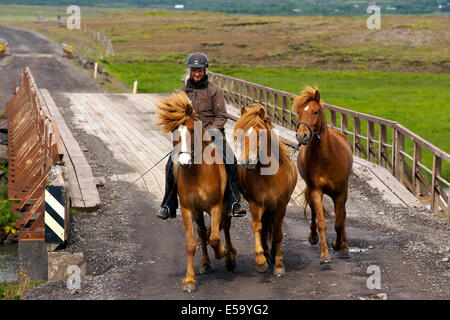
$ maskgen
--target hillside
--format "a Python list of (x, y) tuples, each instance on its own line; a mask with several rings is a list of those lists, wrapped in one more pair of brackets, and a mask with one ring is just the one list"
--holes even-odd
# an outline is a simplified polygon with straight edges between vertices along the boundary
[[(136, 0), (113, 1), (99, 0), (94, 2), (87, 0), (80, 0), (75, 3), (81, 6), (144, 8), (173, 9), (176, 4), (185, 6), (183, 10), (220, 12), (229, 13), (271, 15), (340, 15), (344, 16), (363, 15), (367, 15), (366, 11), (370, 1), (358, 0), (249, 0), (244, 1), (238, 0)], [(382, 0), (377, 2), (381, 9), (383, 14), (439, 14), (447, 15), (450, 11), (450, 2), (446, 0)], [(74, 4), (73, 0), (1, 0), (1, 4), (39, 5), (54, 6), (66, 6)]]

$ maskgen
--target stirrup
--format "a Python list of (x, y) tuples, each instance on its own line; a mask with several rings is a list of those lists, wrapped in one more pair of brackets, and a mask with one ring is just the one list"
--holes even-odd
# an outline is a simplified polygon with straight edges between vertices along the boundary
[(241, 206), (239, 202), (235, 202), (232, 204), (231, 211), (231, 216), (234, 217), (244, 217), (246, 215), (246, 211), (241, 207), (241, 210), (236, 213), (234, 211), (235, 205), (237, 205)]

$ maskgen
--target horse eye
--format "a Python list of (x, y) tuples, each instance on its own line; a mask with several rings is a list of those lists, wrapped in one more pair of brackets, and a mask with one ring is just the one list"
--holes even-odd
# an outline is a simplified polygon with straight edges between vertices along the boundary
[(316, 115), (320, 112), (318, 111), (316, 111), (312, 114)]

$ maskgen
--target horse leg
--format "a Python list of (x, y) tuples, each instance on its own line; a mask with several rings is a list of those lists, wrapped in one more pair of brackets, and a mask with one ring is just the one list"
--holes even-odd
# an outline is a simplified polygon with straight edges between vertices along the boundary
[(193, 221), (194, 219), (192, 210), (186, 208), (182, 208), (182, 216), (186, 232), (186, 248), (185, 246), (187, 257), (187, 269), (186, 276), (183, 280), (183, 290), (188, 292), (196, 290), (196, 284), (194, 268), (194, 259), (196, 248), (196, 243), (194, 237), (194, 230)]
[(331, 258), (329, 254), (326, 239), (326, 230), (327, 226), (325, 221), (322, 200), (323, 195), (322, 190), (316, 189), (311, 191), (311, 200), (314, 210), (316, 214), (317, 224), (320, 236), (321, 244), (321, 249), (320, 264), (326, 264), (331, 263)]
[[(263, 273), (267, 271), (268, 267), (267, 260), (264, 254), (264, 249), (262, 243), (262, 238), (261, 234), (262, 226), (261, 218), (264, 211), (264, 209), (253, 203), (249, 203), (252, 217), (252, 228), (254, 233), (255, 239), (255, 252), (256, 256), (255, 259), (256, 269), (259, 273)], [(267, 249), (267, 245), (266, 243), (266, 251)], [(264, 238), (264, 243), (266, 240)]]
[(273, 274), (277, 276), (281, 276), (285, 274), (285, 267), (283, 263), (283, 257), (281, 252), (282, 236), (283, 238), (282, 228), (282, 224), (283, 218), (285, 214), (285, 209), (284, 212), (279, 212), (279, 217), (276, 218), (273, 235), (272, 245), (271, 252), (271, 256), (274, 257), (275, 264), (274, 266), (274, 270)]
[(228, 252), (227, 256), (225, 257), (226, 265), (227, 270), (230, 271), (234, 270), (236, 266), (235, 258), (236, 258), (237, 253), (231, 242), (230, 230), (231, 224), (231, 217), (229, 217), (227, 213), (225, 216), (226, 216), (224, 223), (224, 231), (226, 243), (226, 245)]
[(204, 215), (202, 211), (198, 211), (200, 212), (196, 212), (196, 214), (195, 219), (198, 227), (197, 230), (201, 245), (202, 249), (202, 261), (199, 269), (199, 273), (201, 274), (205, 274), (210, 273), (211, 269), (211, 263), (208, 255), (207, 246), (207, 235), (208, 231), (205, 225), (204, 219)]
[(274, 262), (274, 257), (271, 257), (270, 255), (268, 243), (268, 239), (266, 239), (264, 232), (261, 232), (261, 241), (264, 254), (268, 262)]
[(209, 242), (214, 250), (216, 259), (220, 259), (227, 255), (228, 251), (221, 243), (220, 238), (220, 222), (222, 214), (222, 204), (220, 203), (211, 209), (210, 216), (211, 214), (211, 232)]
[(335, 207), (336, 219), (335, 224), (336, 238), (333, 243), (333, 248), (336, 252), (337, 256), (344, 259), (350, 257), (348, 242), (345, 230), (345, 226), (346, 212), (345, 205), (347, 196), (344, 192), (344, 194), (338, 196), (335, 201)]
[(316, 215), (316, 213), (312, 204), (310, 206), (311, 210), (311, 214), (310, 233), (308, 239), (311, 245), (315, 245), (317, 244), (319, 240), (319, 236), (317, 232)]

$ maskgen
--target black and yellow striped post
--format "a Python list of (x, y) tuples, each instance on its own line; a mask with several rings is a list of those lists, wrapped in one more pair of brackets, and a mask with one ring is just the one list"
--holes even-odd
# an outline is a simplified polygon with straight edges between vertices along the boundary
[(45, 243), (50, 244), (60, 244), (64, 243), (67, 238), (67, 232), (66, 232), (69, 221), (67, 221), (67, 215), (66, 200), (65, 193), (66, 191), (64, 186), (46, 186), (45, 191)]

